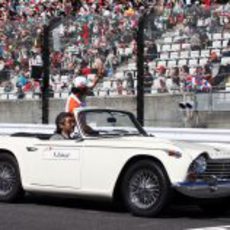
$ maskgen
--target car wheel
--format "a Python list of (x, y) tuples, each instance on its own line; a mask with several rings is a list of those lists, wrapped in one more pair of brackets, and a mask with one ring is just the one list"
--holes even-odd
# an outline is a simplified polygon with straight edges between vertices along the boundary
[(200, 209), (204, 211), (206, 214), (211, 215), (220, 215), (225, 213), (230, 210), (230, 206), (229, 202), (230, 200), (228, 199), (220, 199), (222, 198), (218, 199), (204, 201), (200, 203), (199, 204)]
[(134, 215), (141, 216), (150, 217), (155, 216), (163, 210), (167, 204), (170, 193), (170, 184), (168, 179), (160, 165), (154, 162), (147, 160), (142, 160), (132, 165), (127, 171), (123, 179), (122, 184), (122, 193), (124, 202), (129, 211)]
[(0, 156), (0, 201), (3, 202), (12, 202), (22, 194), (22, 190), (19, 172), (18, 165), (15, 158), (12, 156), (7, 154), (1, 153)]

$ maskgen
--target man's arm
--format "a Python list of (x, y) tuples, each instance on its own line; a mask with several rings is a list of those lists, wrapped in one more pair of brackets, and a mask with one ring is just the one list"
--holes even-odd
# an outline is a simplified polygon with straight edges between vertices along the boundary
[(97, 68), (97, 73), (93, 81), (91, 86), (89, 88), (93, 89), (99, 81), (101, 79), (104, 77), (104, 70), (103, 66)]

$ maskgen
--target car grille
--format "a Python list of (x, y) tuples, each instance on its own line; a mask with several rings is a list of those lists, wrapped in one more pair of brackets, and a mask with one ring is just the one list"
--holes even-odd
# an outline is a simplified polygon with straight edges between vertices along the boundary
[(198, 176), (198, 179), (206, 179), (211, 177), (214, 176), (218, 179), (223, 180), (230, 180), (230, 159), (228, 160), (208, 160), (207, 168), (205, 172), (201, 175)]

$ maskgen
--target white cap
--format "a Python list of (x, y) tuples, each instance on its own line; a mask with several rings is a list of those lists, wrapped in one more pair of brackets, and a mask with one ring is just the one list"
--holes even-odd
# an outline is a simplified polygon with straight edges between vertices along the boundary
[(82, 88), (87, 87), (87, 79), (85, 77), (81, 76), (77, 77), (73, 80), (73, 83), (74, 87), (78, 88)]

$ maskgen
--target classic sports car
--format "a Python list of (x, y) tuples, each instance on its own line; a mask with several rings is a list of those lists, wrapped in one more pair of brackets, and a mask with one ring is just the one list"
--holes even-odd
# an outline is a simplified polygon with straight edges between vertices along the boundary
[[(230, 197), (230, 152), (203, 145), (197, 145), (184, 142), (171, 141), (149, 136), (136, 120), (133, 114), (125, 111), (110, 109), (85, 108), (76, 111), (75, 116), (77, 121), (75, 139), (71, 140), (49, 140), (49, 135), (34, 133), (16, 133), (10, 136), (1, 137), (0, 148), (0, 202), (11, 202), (23, 194), (23, 191), (90, 197), (99, 197), (122, 201), (130, 212), (135, 215), (148, 217), (157, 215), (164, 210), (169, 201), (170, 196), (174, 192), (195, 198), (200, 201), (199, 205), (205, 210), (220, 204), (222, 211), (229, 203), (224, 200)], [(86, 132), (85, 126), (91, 127), (90, 132)]]

